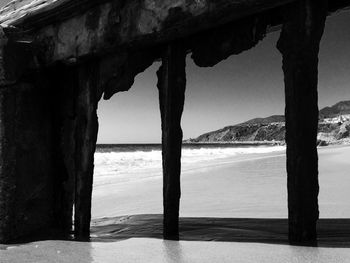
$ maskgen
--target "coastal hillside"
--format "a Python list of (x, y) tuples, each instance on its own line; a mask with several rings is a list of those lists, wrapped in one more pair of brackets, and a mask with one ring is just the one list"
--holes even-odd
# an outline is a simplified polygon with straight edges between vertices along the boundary
[[(223, 142), (227, 143), (234, 142), (278, 142), (283, 143), (285, 139), (285, 119), (283, 115), (275, 115), (265, 118), (257, 118), (235, 125), (225, 127), (221, 129), (203, 134), (196, 138), (184, 141), (190, 143), (212, 143)], [(326, 107), (320, 110), (319, 129), (318, 138), (320, 146), (321, 145), (350, 142), (350, 101), (342, 101), (330, 107)]]

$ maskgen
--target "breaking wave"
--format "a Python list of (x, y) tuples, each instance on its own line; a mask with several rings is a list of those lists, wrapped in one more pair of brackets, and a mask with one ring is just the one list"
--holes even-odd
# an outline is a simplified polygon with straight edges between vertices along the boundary
[[(95, 186), (113, 183), (126, 182), (133, 180), (137, 180), (161, 176), (162, 159), (160, 149), (143, 149), (141, 150), (134, 146), (130, 150), (126, 149), (120, 150), (121, 149), (109, 150), (110, 151), (101, 150), (95, 153), (95, 173), (94, 182)], [(211, 163), (211, 164), (220, 163), (220, 161), (229, 159), (232, 157), (242, 157), (250, 155), (258, 156), (262, 154), (284, 151), (286, 147), (282, 146), (271, 146), (239, 147), (235, 146), (229, 147), (219, 147), (185, 148), (182, 151), (182, 170), (185, 171), (191, 169), (204, 167)]]

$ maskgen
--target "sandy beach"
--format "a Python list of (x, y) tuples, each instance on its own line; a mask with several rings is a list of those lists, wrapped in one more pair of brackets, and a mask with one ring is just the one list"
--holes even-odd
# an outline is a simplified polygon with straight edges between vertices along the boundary
[[(247, 218), (287, 218), (287, 194), (285, 162), (285, 151), (275, 151), (266, 153), (253, 153), (195, 163), (195, 167), (191, 164), (183, 166), (181, 185), (182, 191), (180, 215), (184, 217), (204, 217)], [(92, 214), (93, 218), (121, 216), (139, 214), (162, 214), (162, 183), (161, 170), (159, 166), (153, 177), (132, 181), (124, 182), (110, 180), (105, 184), (95, 186), (93, 195)], [(320, 193), (319, 198), (321, 218), (350, 218), (350, 194), (348, 190), (350, 186), (350, 178), (348, 174), (350, 167), (348, 160), (350, 155), (350, 146), (330, 146), (319, 148), (319, 173)]]
[(162, 179), (156, 170), (153, 177), (132, 181), (113, 181), (95, 186), (93, 201), (92, 243), (64, 241), (44, 241), (21, 245), (0, 246), (0, 262), (222, 262), (350, 262), (350, 190), (349, 164), (350, 146), (332, 146), (319, 149), (320, 193), (319, 200), (320, 204), (319, 241), (318, 247), (295, 247), (287, 244), (287, 223), (285, 155), (283, 151), (225, 158), (201, 163), (197, 168), (186, 164), (183, 169), (180, 230), (181, 234), (179, 242), (162, 240)]
[(0, 263), (350, 263), (350, 74), (350, 0), (15, 0), (0, 0)]

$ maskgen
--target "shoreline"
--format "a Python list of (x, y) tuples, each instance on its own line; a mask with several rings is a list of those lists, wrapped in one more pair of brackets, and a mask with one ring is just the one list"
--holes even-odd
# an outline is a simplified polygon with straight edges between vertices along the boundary
[[(271, 153), (240, 155), (229, 157), (223, 159), (203, 162), (200, 166), (190, 164), (183, 167), (182, 180), (181, 216), (190, 217), (194, 216), (205, 217), (259, 217), (282, 218), (287, 216), (287, 177), (285, 167), (285, 151)], [(162, 212), (162, 181), (161, 166), (155, 176), (140, 180), (120, 181), (106, 178), (106, 183), (94, 188), (92, 207), (92, 218), (113, 217), (120, 215), (145, 214), (158, 214)], [(332, 146), (319, 148), (320, 167), (319, 171), (320, 191), (320, 217), (350, 218), (350, 211), (348, 207), (350, 180), (347, 174), (350, 168), (347, 160), (350, 153), (350, 147), (341, 145)]]

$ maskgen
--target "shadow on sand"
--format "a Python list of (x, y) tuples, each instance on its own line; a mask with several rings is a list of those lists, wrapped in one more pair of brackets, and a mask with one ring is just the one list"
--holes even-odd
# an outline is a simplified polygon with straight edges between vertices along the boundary
[[(287, 219), (266, 219), (244, 218), (210, 218), (204, 217), (198, 218), (184, 217), (180, 219), (180, 240), (195, 241), (211, 241), (234, 242), (249, 242), (273, 244), (288, 244), (288, 224)], [(155, 238), (162, 239), (162, 222), (163, 216), (159, 214), (148, 214), (146, 215), (138, 215), (110, 218), (104, 218), (93, 221), (91, 229), (91, 241), (104, 242), (123, 240), (131, 238)], [(318, 247), (329, 247), (350, 248), (350, 219), (320, 219), (318, 225)]]

